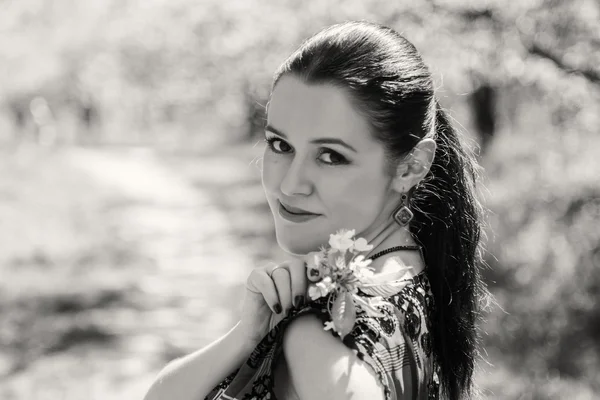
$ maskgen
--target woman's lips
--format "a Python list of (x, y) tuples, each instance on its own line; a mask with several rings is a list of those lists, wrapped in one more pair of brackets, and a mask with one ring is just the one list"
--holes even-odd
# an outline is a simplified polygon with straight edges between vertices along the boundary
[(300, 223), (312, 220), (319, 217), (319, 214), (307, 213), (295, 214), (297, 213), (292, 213), (285, 208), (281, 202), (279, 202), (279, 206), (278, 211), (279, 215), (285, 220), (289, 222), (296, 223)]
[(280, 203), (284, 208), (284, 209), (290, 213), (294, 214), (303, 215), (318, 215), (320, 214), (313, 213), (306, 210), (290, 206), (280, 201)]

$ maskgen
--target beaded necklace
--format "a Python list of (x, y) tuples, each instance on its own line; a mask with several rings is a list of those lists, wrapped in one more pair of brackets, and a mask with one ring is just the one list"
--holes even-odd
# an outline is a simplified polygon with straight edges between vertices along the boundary
[(395, 246), (381, 251), (377, 253), (372, 256), (368, 257), (368, 259), (375, 260), (375, 259), (392, 252), (400, 250), (421, 250), (421, 246), (417, 245), (408, 245), (404, 246)]

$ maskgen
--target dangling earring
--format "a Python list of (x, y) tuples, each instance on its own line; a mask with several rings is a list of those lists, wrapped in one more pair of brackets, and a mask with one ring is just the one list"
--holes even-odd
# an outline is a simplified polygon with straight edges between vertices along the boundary
[(394, 211), (393, 216), (394, 220), (401, 226), (403, 227), (409, 224), (413, 217), (413, 212), (409, 209), (408, 204), (408, 193), (402, 193), (401, 198), (402, 203), (399, 208)]

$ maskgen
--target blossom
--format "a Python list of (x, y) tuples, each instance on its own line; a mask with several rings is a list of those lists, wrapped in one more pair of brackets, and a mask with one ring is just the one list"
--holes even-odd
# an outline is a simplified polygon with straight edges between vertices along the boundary
[(357, 270), (355, 274), (357, 276), (358, 280), (362, 282), (363, 281), (368, 278), (372, 277), (374, 274), (373, 270), (370, 268), (361, 268)]
[(339, 254), (337, 250), (336, 249), (330, 248), (327, 252), (326, 257), (326, 261), (323, 261), (329, 266), (335, 266), (336, 260), (336, 254)]
[(320, 281), (313, 285), (309, 285), (308, 294), (311, 299), (315, 300), (326, 295), (336, 288), (336, 284), (332, 282), (332, 278), (330, 276), (326, 276)]
[(365, 259), (364, 255), (360, 255), (355, 258), (351, 260), (349, 264), (349, 268), (354, 271), (355, 271), (370, 270), (366, 268), (372, 263), (372, 259)]
[(335, 268), (336, 268), (341, 271), (342, 269), (343, 271), (346, 267), (346, 264), (345, 259), (343, 256), (339, 256), (335, 258)]
[(335, 332), (335, 326), (333, 322), (334, 321), (326, 321), (324, 324), (324, 330), (328, 331), (329, 330), (333, 329)]
[(308, 296), (313, 300), (315, 300), (323, 296), (322, 292), (321, 292), (320, 288), (315, 285), (310, 285), (308, 289)]
[(340, 230), (335, 234), (330, 234), (329, 244), (331, 248), (339, 251), (344, 252), (349, 249), (354, 245), (354, 240), (351, 239), (355, 234), (355, 230), (354, 229), (350, 230)]
[[(375, 277), (373, 268), (369, 267), (372, 261), (357, 253), (371, 250), (374, 247), (363, 238), (353, 239), (356, 230), (342, 230), (330, 235), (329, 248), (321, 246), (318, 252), (309, 255), (307, 259), (307, 274), (309, 282), (308, 295), (313, 301), (331, 294), (331, 298), (327, 300), (327, 306), (332, 320), (325, 325), (325, 330), (332, 329), (342, 338), (352, 331), (357, 317), (357, 312), (363, 312), (373, 316), (384, 316), (376, 309), (382, 299), (399, 292), (406, 284), (405, 274), (404, 270), (393, 273)], [(371, 297), (363, 297), (358, 293), (359, 289)]]
[(331, 276), (326, 276), (323, 280), (317, 283), (316, 286), (318, 286), (323, 289), (321, 290), (325, 290), (328, 292), (336, 288), (336, 283), (332, 282), (332, 280)]
[(373, 246), (368, 244), (366, 239), (362, 238), (359, 238), (354, 241), (354, 243), (353, 247), (356, 251), (361, 252), (372, 250)]
[(326, 256), (323, 254), (325, 250), (324, 248), (317, 252), (312, 252), (307, 258), (307, 264), (306, 264), (308, 280), (312, 282), (316, 282), (329, 273), (329, 268), (327, 265)]

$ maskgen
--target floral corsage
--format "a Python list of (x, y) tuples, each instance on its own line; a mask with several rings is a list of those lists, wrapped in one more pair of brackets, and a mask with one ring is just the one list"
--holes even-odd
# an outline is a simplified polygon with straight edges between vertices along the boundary
[[(322, 246), (318, 252), (312, 253), (307, 263), (308, 294), (312, 301), (332, 293), (327, 302), (327, 308), (332, 320), (325, 323), (325, 330), (333, 329), (342, 339), (353, 330), (358, 310), (368, 315), (378, 317), (385, 317), (375, 307), (383, 302), (382, 298), (397, 294), (407, 283), (406, 272), (413, 267), (409, 266), (393, 273), (374, 275), (374, 269), (368, 265), (373, 261), (359, 253), (370, 251), (373, 247), (363, 238), (354, 239), (355, 231), (342, 229), (335, 234), (330, 234), (329, 248)], [(365, 297), (358, 294), (359, 289), (364, 293), (372, 297)]]

